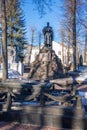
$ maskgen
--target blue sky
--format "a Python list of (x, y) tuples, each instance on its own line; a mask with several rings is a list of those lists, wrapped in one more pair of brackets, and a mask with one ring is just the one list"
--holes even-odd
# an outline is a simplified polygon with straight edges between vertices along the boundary
[(22, 7), (24, 11), (25, 19), (25, 24), (27, 29), (27, 33), (26, 35), (28, 42), (31, 40), (31, 28), (35, 28), (36, 32), (35, 30), (35, 44), (39, 43), (38, 42), (38, 33), (41, 32), (42, 34), (42, 30), (45, 25), (46, 27), (46, 23), (49, 22), (50, 22), (50, 26), (54, 27), (53, 28), (54, 34), (54, 39), (55, 41), (59, 41), (60, 40), (58, 32), (58, 30), (60, 26), (60, 22), (62, 14), (61, 8), (60, 7), (62, 3), (61, 0), (53, 0), (57, 3), (52, 6), (52, 11), (50, 10), (46, 10), (46, 14), (42, 17), (40, 17), (40, 15), (37, 9), (35, 9), (35, 5), (33, 3), (32, 5), (32, 0), (25, 0), (24, 5), (23, 3)]

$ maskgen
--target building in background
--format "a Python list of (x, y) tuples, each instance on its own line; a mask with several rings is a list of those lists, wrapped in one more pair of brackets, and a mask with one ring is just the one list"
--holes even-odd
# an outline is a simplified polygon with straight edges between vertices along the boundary
[[(67, 45), (62, 46), (62, 44), (57, 42), (53, 41), (52, 47), (58, 57), (61, 61), (64, 66), (66, 66), (70, 63), (73, 63), (73, 50), (71, 46), (69, 49), (69, 62), (68, 59), (68, 49)], [(12, 69), (14, 65), (14, 69), (17, 70), (18, 70), (18, 64), (20, 63), (16, 63), (15, 59), (16, 55), (16, 51), (15, 48), (14, 48), (10, 46), (8, 46), (8, 67)], [(30, 53), (29, 54), (31, 47), (31, 45), (27, 45), (29, 44), (25, 45), (24, 56), (25, 56), (24, 59), (23, 64), (24, 66), (28, 66), (29, 64), (28, 65), (29, 61), (29, 57)], [(39, 49), (39, 46), (32, 46), (32, 51), (30, 61), (31, 64), (35, 59), (35, 57), (39, 54), (40, 50), (40, 48), (44, 47), (43, 46), (43, 44)], [(80, 51), (78, 54), (77, 60), (78, 59), (80, 55)]]
[[(58, 42), (53, 41), (52, 47), (56, 54), (63, 64), (66, 65), (67, 65), (67, 61), (68, 57), (67, 58), (68, 47), (66, 46), (64, 46), (64, 52), (62, 52), (62, 44), (60, 43), (56, 43)], [(33, 46), (32, 49), (31, 57), (30, 62), (31, 64), (35, 59), (36, 55), (39, 54), (39, 47), (37, 46)], [(31, 45), (30, 47), (30, 45), (26, 45), (26, 48), (24, 52), (25, 53), (24, 64), (28, 65), (29, 59), (29, 53)], [(68, 62), (73, 62), (73, 51), (71, 47), (69, 50), (70, 51), (69, 56), (70, 61)], [(64, 59), (64, 63), (63, 63), (63, 59)], [(42, 49), (42, 46), (41, 47)]]
[[(58, 42), (53, 41), (53, 49), (58, 57), (59, 57), (62, 63), (62, 64), (67, 65), (68, 63), (68, 49), (67, 45), (62, 46), (62, 44), (60, 43), (56, 43)], [(69, 49), (69, 62), (73, 62), (73, 51), (71, 46)], [(64, 60), (64, 61), (63, 62), (63, 60)]]
[(37, 46), (32, 46), (32, 48), (31, 57), (30, 54), (31, 45), (27, 45), (29, 44), (25, 45), (24, 56), (25, 56), (24, 60), (24, 64), (27, 65), (28, 65), (29, 61), (29, 55), (30, 57), (30, 63), (32, 63), (35, 59), (35, 57), (38, 53), (39, 55), (39, 47)]

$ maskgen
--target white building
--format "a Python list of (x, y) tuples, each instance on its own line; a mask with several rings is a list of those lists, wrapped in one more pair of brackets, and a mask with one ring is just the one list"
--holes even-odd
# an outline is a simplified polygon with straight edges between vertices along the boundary
[[(30, 53), (31, 45), (26, 45), (26, 49), (24, 51), (25, 58), (24, 59), (24, 63), (27, 64), (29, 63), (29, 57)], [(30, 59), (30, 63), (31, 63), (35, 60), (35, 56), (39, 53), (39, 47), (37, 46), (33, 46), (32, 49), (31, 58)]]
[[(21, 62), (17, 63), (15, 61), (15, 56), (16, 52), (15, 54), (15, 49), (9, 46), (8, 49), (8, 65), (9, 69), (12, 69), (17, 70), (22, 76), (24, 69), (23, 70), (24, 66), (24, 65), (28, 65), (29, 61), (29, 56), (30, 52), (29, 54), (31, 47), (30, 45), (26, 45), (26, 49), (24, 51), (25, 56), (24, 60), (24, 64), (19, 63)], [(60, 59), (63, 64), (67, 64), (67, 54), (68, 50), (67, 46), (64, 45), (63, 47), (61, 43), (56, 43), (58, 42), (53, 41), (52, 45), (52, 49), (54, 50), (56, 54)], [(39, 47), (37, 46), (33, 46), (32, 49), (31, 57), (30, 62), (31, 64), (35, 59), (36, 55), (39, 54)], [(70, 59), (72, 63), (73, 52), (71, 47), (69, 51), (70, 51)], [(41, 48), (43, 47), (42, 45)]]
[(58, 42), (53, 41), (53, 49), (58, 57), (60, 58), (63, 64), (67, 64), (68, 58), (68, 50), (69, 52), (69, 62), (73, 62), (73, 50), (70, 46), (69, 51), (67, 45), (63, 45), (60, 43), (56, 43)]
[[(63, 47), (61, 43), (58, 43), (54, 41), (53, 40), (52, 47), (56, 54), (60, 59), (61, 59), (62, 63), (64, 58), (64, 64), (67, 64), (67, 54), (68, 50), (67, 46), (64, 45)], [(35, 59), (35, 57), (38, 53), (39, 55), (39, 47), (37, 46), (33, 46), (32, 49), (31, 57), (30, 62), (31, 64)], [(25, 51), (25, 57), (24, 62), (26, 65), (29, 61), (29, 54), (31, 46), (29, 45), (27, 45)], [(72, 48), (69, 49), (70, 56), (70, 60), (72, 63), (72, 59), (73, 55), (72, 57), (73, 53)]]

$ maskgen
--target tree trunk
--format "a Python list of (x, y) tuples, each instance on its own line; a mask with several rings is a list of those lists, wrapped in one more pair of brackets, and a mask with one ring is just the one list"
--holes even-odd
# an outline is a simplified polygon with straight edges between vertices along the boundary
[(1, 14), (2, 26), (2, 54), (3, 68), (3, 80), (6, 80), (8, 77), (8, 64), (7, 51), (7, 35), (6, 30), (7, 32), (6, 19), (6, 13), (5, 0), (2, 0), (1, 3), (1, 10), (2, 16)]
[(64, 64), (65, 63), (64, 58), (64, 30), (62, 30), (62, 63)]
[(41, 42), (41, 33), (39, 33), (39, 52), (40, 54), (40, 50)]
[(84, 61), (86, 64), (87, 66), (87, 34), (86, 32), (85, 41), (85, 54)]
[(70, 28), (69, 30), (70, 25), (68, 28), (68, 45), (67, 58), (67, 66), (69, 64), (70, 58)]
[(30, 65), (31, 57), (33, 45), (34, 37), (34, 29), (32, 29), (32, 34), (31, 43), (29, 55), (29, 63), (28, 63), (30, 67)]
[(72, 41), (73, 51), (73, 69), (75, 72), (76, 68), (76, 0), (72, 0), (72, 34), (73, 32), (72, 36), (72, 40), (74, 41)]

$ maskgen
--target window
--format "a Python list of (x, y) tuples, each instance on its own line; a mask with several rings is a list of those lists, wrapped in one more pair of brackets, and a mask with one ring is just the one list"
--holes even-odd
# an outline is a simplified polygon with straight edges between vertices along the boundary
[(58, 51), (58, 55), (61, 55), (61, 51)]

